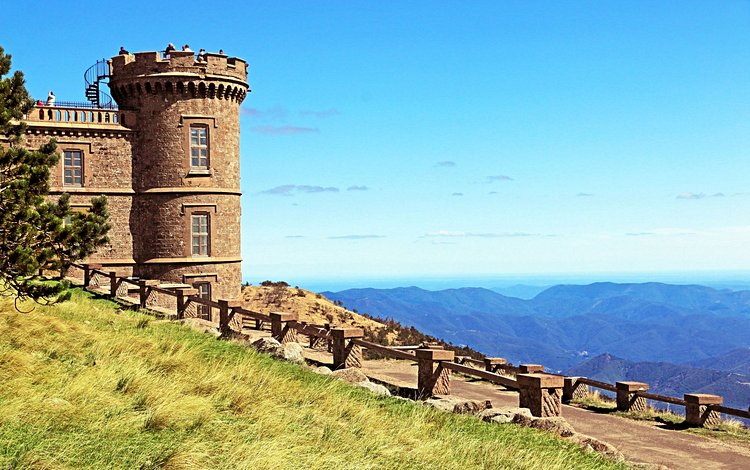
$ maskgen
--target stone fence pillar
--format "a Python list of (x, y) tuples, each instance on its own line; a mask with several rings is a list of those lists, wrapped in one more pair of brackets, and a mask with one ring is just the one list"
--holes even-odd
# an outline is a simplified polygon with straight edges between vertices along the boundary
[(452, 362), (454, 359), (454, 351), (438, 349), (417, 349), (415, 352), (418, 365), (418, 395), (420, 399), (425, 399), (435, 395), (450, 395), (450, 390), (451, 370), (443, 367), (442, 362)]
[(271, 312), (269, 315), (271, 319), (271, 331), (272, 337), (282, 344), (284, 344), (297, 341), (297, 331), (295, 327), (298, 320), (298, 314), (294, 313)]
[(499, 366), (507, 364), (507, 360), (503, 358), (497, 357), (484, 357), (485, 370), (489, 372), (496, 373), (500, 368)]
[(536, 374), (517, 374), (517, 380), (519, 391), (519, 406), (523, 408), (528, 408), (534, 417), (552, 417), (561, 415), (561, 402), (563, 383), (564, 381), (562, 376), (534, 373)]
[(616, 403), (618, 411), (641, 411), (645, 410), (647, 406), (646, 399), (637, 396), (636, 391), (649, 391), (649, 384), (638, 382), (616, 382)]
[(354, 344), (352, 340), (364, 337), (364, 331), (360, 328), (334, 328), (330, 329), (332, 340), (333, 366), (334, 370), (342, 368), (360, 368), (362, 364), (362, 350), (361, 346)]
[(581, 377), (564, 377), (562, 397), (562, 402), (567, 403), (575, 399), (584, 398), (588, 395), (588, 388), (585, 384), (577, 382)]
[(720, 413), (715, 411), (711, 411), (708, 405), (720, 405), (724, 402), (721, 396), (706, 394), (685, 394), (684, 399), (686, 402), (685, 423), (691, 426), (701, 427), (718, 425), (721, 422)]
[(525, 374), (529, 374), (544, 373), (544, 366), (539, 364), (519, 364), (520, 373)]

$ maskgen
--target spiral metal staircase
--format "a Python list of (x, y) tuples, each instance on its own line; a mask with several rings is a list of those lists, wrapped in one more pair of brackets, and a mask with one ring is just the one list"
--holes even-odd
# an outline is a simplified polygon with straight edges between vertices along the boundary
[(85, 86), (86, 84), (85, 96), (95, 107), (100, 108), (111, 109), (115, 107), (111, 96), (102, 90), (102, 84), (108, 83), (109, 76), (109, 65), (106, 59), (102, 59), (87, 69), (84, 74)]

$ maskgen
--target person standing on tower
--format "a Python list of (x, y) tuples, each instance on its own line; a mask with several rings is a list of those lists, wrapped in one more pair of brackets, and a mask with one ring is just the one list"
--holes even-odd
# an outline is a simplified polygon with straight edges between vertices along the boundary
[(164, 55), (165, 59), (169, 59), (171, 55), (171, 51), (172, 52), (176, 50), (174, 45), (172, 44), (174, 43), (169, 43), (165, 50)]
[(52, 90), (50, 90), (47, 98), (46, 105), (47, 106), (54, 106), (56, 97), (55, 96)]

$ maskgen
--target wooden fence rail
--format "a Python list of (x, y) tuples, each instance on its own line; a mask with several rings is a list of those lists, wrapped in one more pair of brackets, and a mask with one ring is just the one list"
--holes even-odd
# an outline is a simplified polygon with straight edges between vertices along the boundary
[(444, 366), (445, 367), (459, 373), (480, 378), (498, 385), (515, 390), (519, 388), (517, 380), (512, 379), (495, 373), (477, 369), (476, 368), (453, 362), (454, 363), (445, 363)]

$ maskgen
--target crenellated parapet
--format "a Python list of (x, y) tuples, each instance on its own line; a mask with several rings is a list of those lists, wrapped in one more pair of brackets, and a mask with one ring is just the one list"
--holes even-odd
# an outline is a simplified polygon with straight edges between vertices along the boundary
[(247, 83), (247, 63), (241, 59), (218, 54), (207, 53), (204, 61), (197, 61), (193, 52), (173, 51), (166, 58), (159, 52), (142, 52), (112, 57), (110, 65), (110, 87), (113, 98), (127, 107), (132, 99), (138, 99), (143, 95), (160, 94), (177, 96), (183, 98), (207, 98), (231, 101), (241, 104), (249, 91)]

